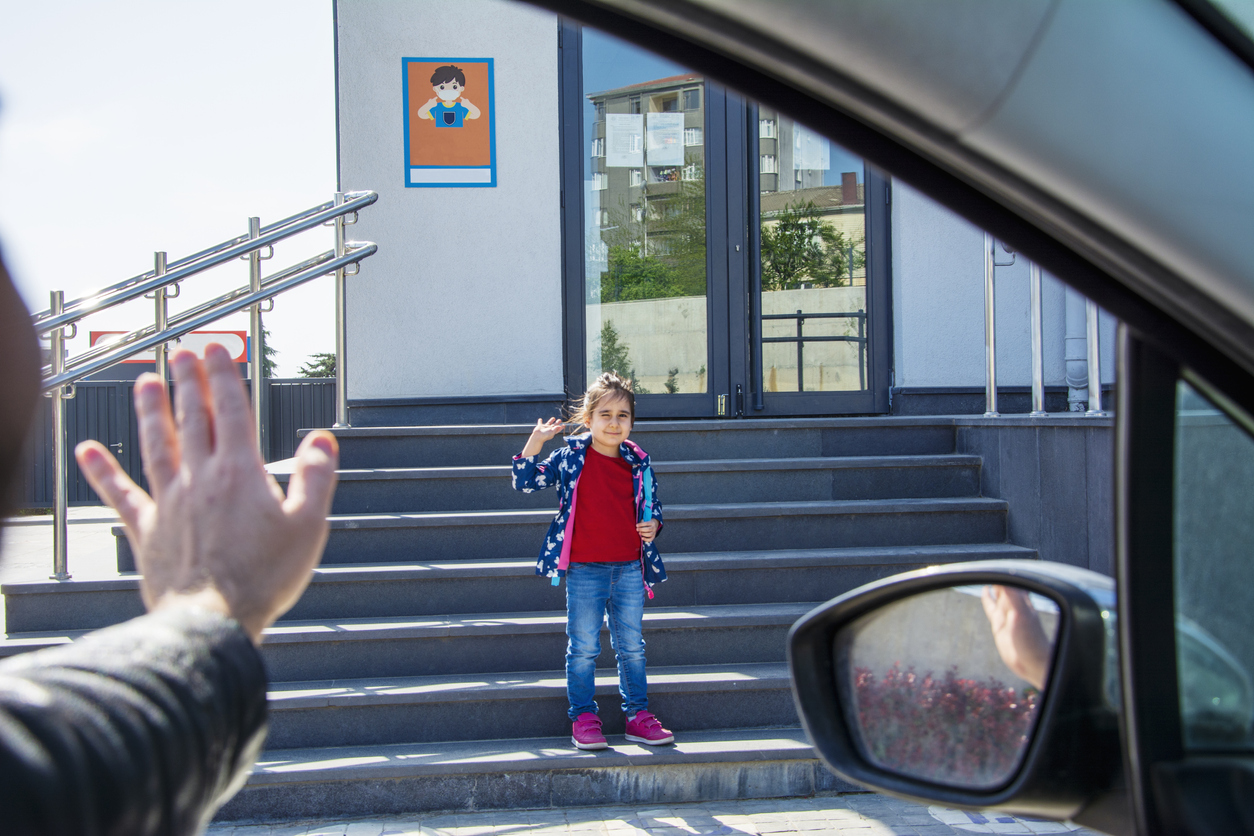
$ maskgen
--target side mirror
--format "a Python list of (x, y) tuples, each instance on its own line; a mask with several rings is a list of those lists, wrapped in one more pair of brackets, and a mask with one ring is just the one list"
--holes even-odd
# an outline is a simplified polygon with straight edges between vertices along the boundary
[[(986, 561), (950, 565), (899, 575), (858, 588), (807, 614), (793, 626), (789, 640), (789, 660), (798, 712), (816, 750), (831, 770), (851, 782), (914, 801), (1059, 819), (1076, 819), (1090, 806), (1105, 807), (1120, 781), (1122, 764), (1118, 722), (1119, 700), (1115, 637), (1115, 588), (1112, 579), (1083, 569), (1038, 561)], [(1107, 814), (1088, 817), (1096, 827), (1110, 827)]]

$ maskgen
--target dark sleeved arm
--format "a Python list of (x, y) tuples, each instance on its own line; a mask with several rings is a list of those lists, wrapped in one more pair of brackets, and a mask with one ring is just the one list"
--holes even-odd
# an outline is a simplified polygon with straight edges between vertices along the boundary
[(71, 645), (20, 656), (0, 664), (0, 830), (9, 835), (92, 836), (99, 834), (194, 834), (243, 783), (260, 749), (266, 730), (266, 676), (259, 653), (237, 622), (212, 612), (188, 609), (157, 612), (89, 635)]
[(559, 448), (543, 461), (539, 461), (538, 455), (529, 457), (515, 456), (512, 463), (512, 485), (514, 489), (528, 493), (547, 488), (559, 482), (559, 461), (563, 448)]

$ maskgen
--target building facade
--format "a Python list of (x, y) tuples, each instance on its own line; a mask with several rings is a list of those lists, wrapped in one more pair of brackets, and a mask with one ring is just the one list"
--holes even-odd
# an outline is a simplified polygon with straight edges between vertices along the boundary
[[(340, 188), (375, 190), (382, 196), (352, 232), (379, 244), (379, 253), (348, 286), (349, 409), (354, 425), (528, 420), (552, 413), (604, 368), (635, 378), (641, 417), (787, 416), (982, 411), (985, 378), (983, 233), (903, 184), (870, 169), (831, 138), (679, 66), (599, 32), (505, 0), (469, 0), (451, 7), (377, 0), (341, 0), (335, 5)], [(407, 188), (401, 159), (406, 115), (400, 80), (403, 58), (491, 57), (495, 68), (497, 184), (494, 188)], [(1084, 385), (1083, 300), (1047, 275), (1043, 295), (1045, 378), (1053, 410), (1065, 409)], [(998, 385), (1008, 410), (1025, 408), (1030, 376), (1028, 266), (1021, 259), (997, 273)], [(1113, 322), (1102, 318), (1103, 380), (1113, 381)]]

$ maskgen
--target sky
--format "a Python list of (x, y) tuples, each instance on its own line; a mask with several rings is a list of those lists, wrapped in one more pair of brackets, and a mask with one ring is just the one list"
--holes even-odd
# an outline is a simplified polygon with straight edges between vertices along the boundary
[[(0, 245), (11, 273), (32, 312), (48, 308), (48, 291), (61, 289), (69, 300), (152, 269), (154, 250), (168, 251), (170, 261), (246, 232), (250, 215), (269, 223), (331, 199), (336, 187), (332, 0), (0, 0)], [(279, 297), (265, 318), (282, 376), (293, 376), (312, 353), (334, 351), (334, 290), (329, 276)], [(171, 312), (248, 283), (244, 262), (188, 279)], [(87, 319), (69, 355), (87, 348), (87, 330), (128, 330), (152, 322), (152, 302), (142, 300)], [(278, 246), (275, 260), (263, 263), (263, 276), (333, 246), (330, 231), (320, 229)], [(247, 330), (246, 313), (211, 327), (222, 330)]]

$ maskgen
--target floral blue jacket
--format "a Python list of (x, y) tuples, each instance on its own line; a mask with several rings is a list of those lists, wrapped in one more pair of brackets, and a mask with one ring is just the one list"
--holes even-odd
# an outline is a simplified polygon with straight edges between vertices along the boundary
[[(566, 445), (556, 450), (542, 463), (537, 456), (526, 457), (514, 456), (511, 482), (516, 490), (531, 492), (557, 485), (559, 489), (559, 510), (548, 531), (537, 562), (536, 574), (553, 578), (555, 586), (568, 568), (578, 494), (578, 483), (591, 437), (589, 433), (566, 438)], [(631, 467), (638, 522), (657, 519), (660, 533), (662, 522), (661, 504), (657, 496), (657, 483), (647, 454), (629, 439), (620, 445), (620, 453)], [(667, 579), (666, 573), (655, 543), (642, 543), (641, 558), (644, 579), (648, 593), (652, 598), (652, 586)]]

